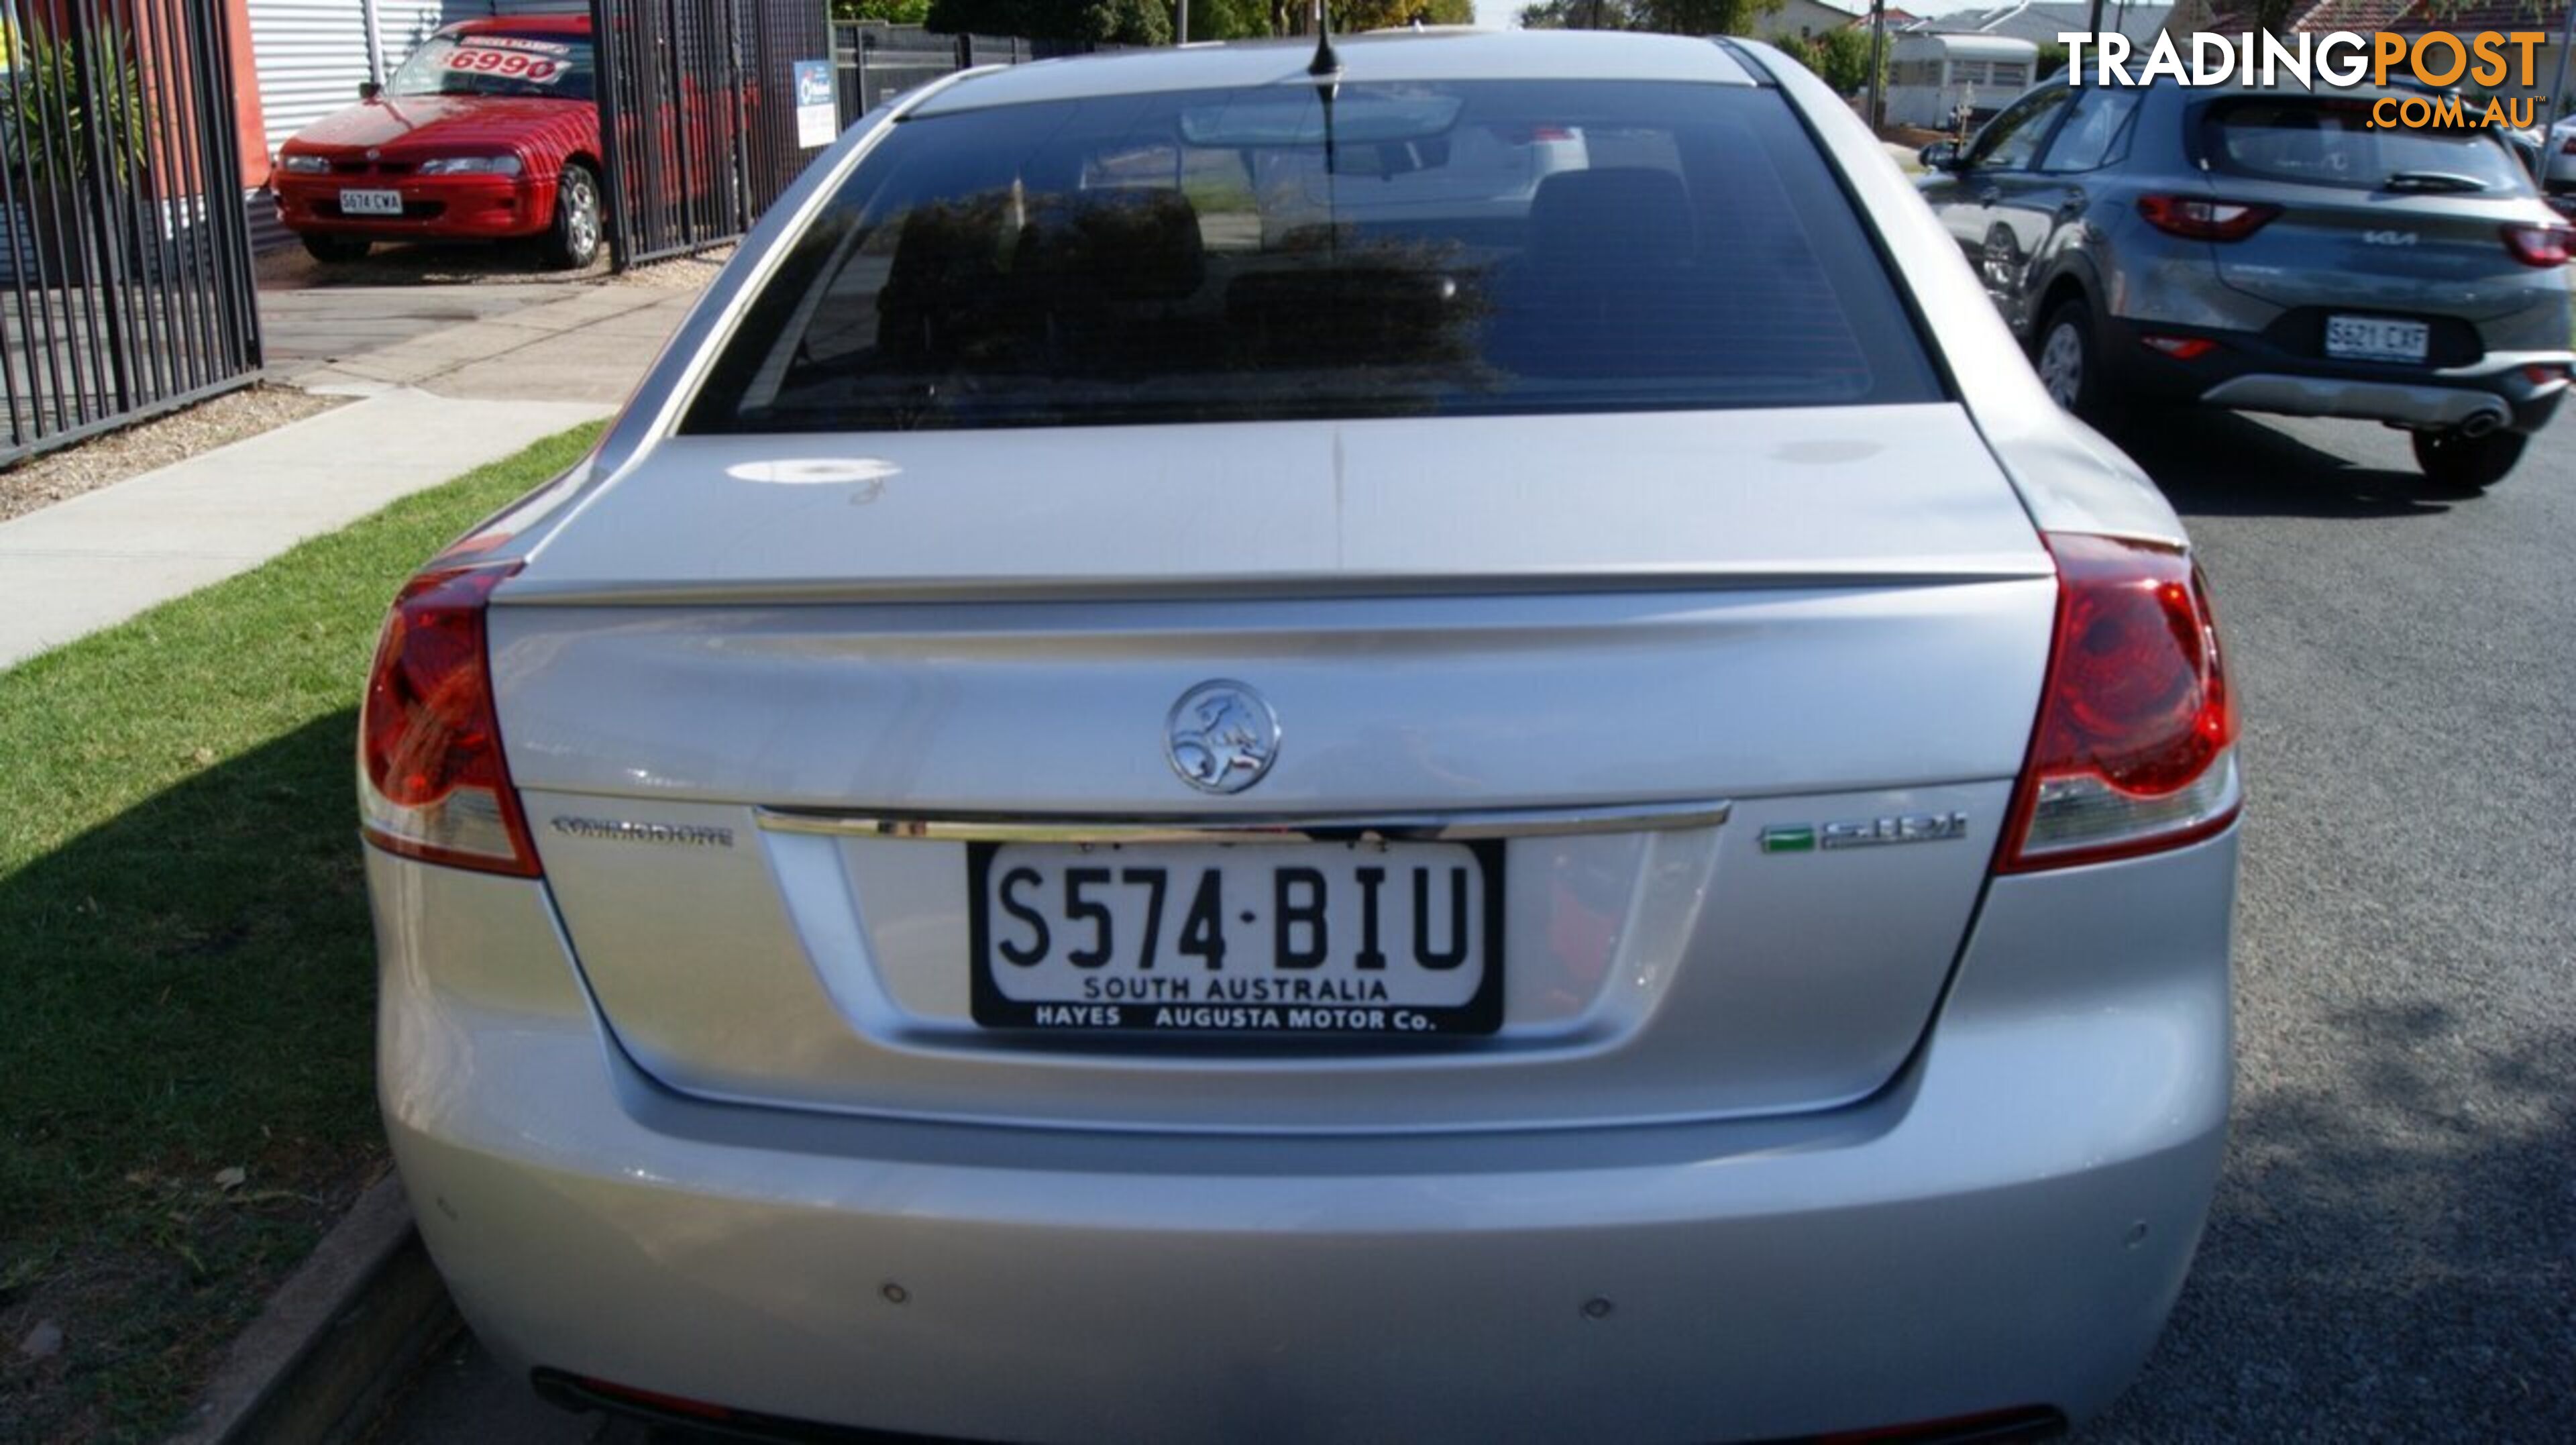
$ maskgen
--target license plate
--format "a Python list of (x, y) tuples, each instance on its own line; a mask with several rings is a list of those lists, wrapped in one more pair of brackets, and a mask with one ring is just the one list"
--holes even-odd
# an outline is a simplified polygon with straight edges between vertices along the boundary
[(2422, 362), (2428, 354), (2429, 325), (2422, 322), (2363, 317), (2335, 316), (2326, 320), (2325, 349), (2327, 356), (2339, 359), (2409, 362)]
[(404, 205), (402, 194), (396, 190), (367, 190), (345, 189), (340, 192), (340, 208), (345, 215), (398, 216), (403, 215)]
[(1492, 1033), (1501, 1021), (1502, 844), (1483, 842), (1112, 845), (972, 844), (968, 852), (973, 1016), (986, 1027), (1119, 1032), (1408, 1036)]

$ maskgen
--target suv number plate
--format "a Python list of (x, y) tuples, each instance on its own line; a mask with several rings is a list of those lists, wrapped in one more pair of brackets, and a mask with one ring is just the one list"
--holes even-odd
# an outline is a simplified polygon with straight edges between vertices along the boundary
[(971, 844), (968, 853), (973, 1017), (983, 1026), (1094, 1031), (1357, 1035), (1481, 1034), (1496, 1031), (1501, 1021), (1501, 843), (1323, 843), (1233, 844)]
[(2423, 362), (2429, 351), (2429, 327), (2428, 323), (2367, 317), (2333, 316), (2326, 321), (2325, 352), (2331, 358), (2353, 360)]

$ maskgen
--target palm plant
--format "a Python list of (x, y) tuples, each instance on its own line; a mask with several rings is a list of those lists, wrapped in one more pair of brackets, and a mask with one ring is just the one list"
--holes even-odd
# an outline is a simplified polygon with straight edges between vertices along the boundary
[(5, 150), (7, 163), (35, 185), (61, 186), (84, 178), (102, 161), (112, 182), (127, 182), (146, 166), (147, 111), (138, 67), (130, 54), (93, 45), (85, 49), (69, 38), (28, 35), (7, 80), (9, 95), (0, 115), (6, 121)]
[(0, 156), (22, 223), (11, 228), (22, 249), (14, 268), (54, 286), (86, 285), (110, 240), (90, 234), (90, 218), (131, 212), (121, 198), (92, 192), (128, 190), (139, 184), (148, 163), (148, 114), (140, 71), (124, 48), (77, 44), (70, 38), (30, 33), (5, 78), (6, 96), (0, 99)]

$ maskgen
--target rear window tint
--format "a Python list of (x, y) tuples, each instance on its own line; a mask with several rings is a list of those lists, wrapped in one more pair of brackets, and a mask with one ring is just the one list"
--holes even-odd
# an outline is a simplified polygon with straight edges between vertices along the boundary
[(791, 250), (714, 367), (685, 424), (693, 432), (794, 432), (1846, 404), (1937, 399), (1941, 387), (1884, 267), (1813, 144), (1775, 93), (1747, 88), (1583, 82), (1467, 82), (1339, 87), (1331, 139), (1313, 86), (1115, 96), (908, 119), (869, 153)]
[(2230, 172), (2275, 179), (2376, 189), (2401, 172), (2464, 177), (2486, 191), (2519, 193), (2530, 188), (2526, 173), (2504, 145), (2482, 126), (2459, 129), (2413, 129), (2372, 126), (2369, 98), (2263, 97), (2223, 100), (2209, 106), (2204, 123), (2205, 145), (2214, 164)]

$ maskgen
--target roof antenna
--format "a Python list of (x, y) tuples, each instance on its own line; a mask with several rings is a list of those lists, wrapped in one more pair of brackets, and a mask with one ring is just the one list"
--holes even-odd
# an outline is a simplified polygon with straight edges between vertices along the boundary
[(1329, 27), (1329, 12), (1327, 0), (1315, 0), (1314, 13), (1317, 25), (1318, 43), (1315, 53), (1306, 71), (1310, 76), (1325, 78), (1338, 75), (1342, 65), (1332, 45)]

